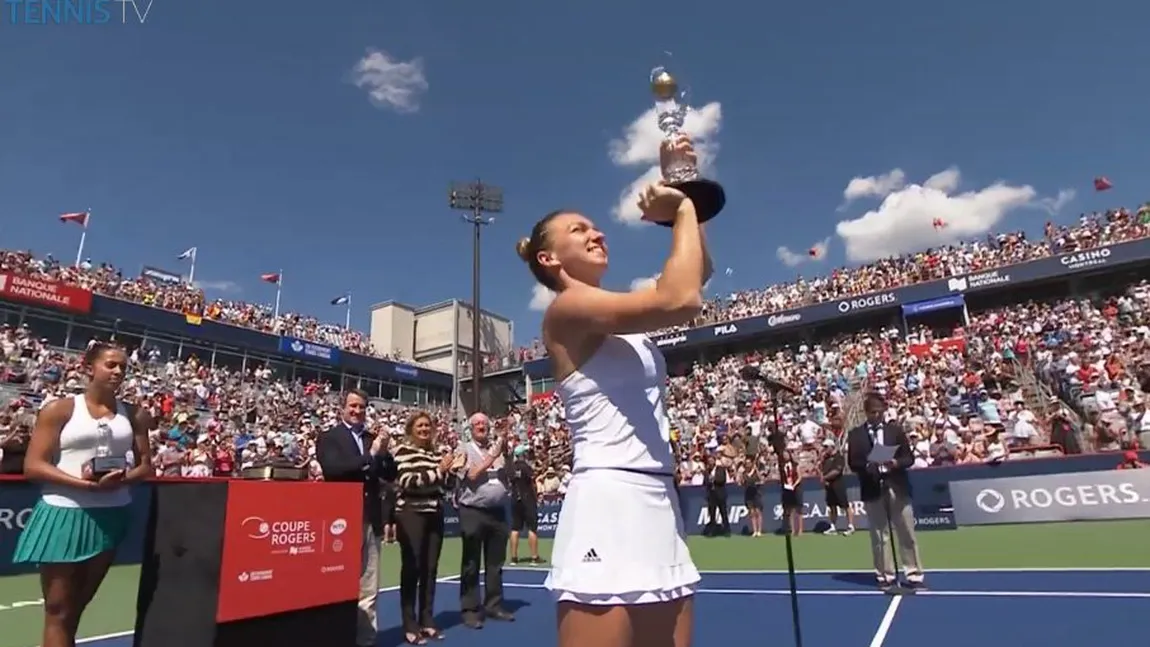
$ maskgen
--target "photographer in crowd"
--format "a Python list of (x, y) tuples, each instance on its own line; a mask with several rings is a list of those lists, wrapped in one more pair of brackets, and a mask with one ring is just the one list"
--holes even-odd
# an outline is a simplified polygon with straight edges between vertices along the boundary
[(537, 529), (538, 523), (538, 495), (535, 475), (531, 465), (528, 446), (519, 444), (513, 451), (513, 459), (509, 481), (512, 493), (510, 536), (510, 560), (512, 564), (519, 564), (519, 540), (521, 531), (526, 531), (530, 556), (526, 562), (540, 565), (543, 561), (539, 554)]
[(846, 462), (836, 442), (832, 439), (827, 439), (824, 443), (824, 447), (820, 472), (824, 488), (829, 526), (823, 533), (829, 535), (838, 534), (838, 518), (840, 509), (845, 513), (847, 525), (842, 534), (847, 535), (854, 534), (854, 513), (849, 500), (845, 478)]

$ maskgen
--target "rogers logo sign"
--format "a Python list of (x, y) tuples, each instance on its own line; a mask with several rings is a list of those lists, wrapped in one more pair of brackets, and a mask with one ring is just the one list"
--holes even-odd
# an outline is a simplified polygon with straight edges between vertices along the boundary
[(840, 313), (845, 313), (897, 303), (897, 299), (893, 293), (882, 293), (846, 300), (839, 302), (837, 308)]
[(240, 524), (249, 538), (256, 539), (263, 539), (269, 536), (270, 532), (270, 524), (260, 517), (246, 517)]

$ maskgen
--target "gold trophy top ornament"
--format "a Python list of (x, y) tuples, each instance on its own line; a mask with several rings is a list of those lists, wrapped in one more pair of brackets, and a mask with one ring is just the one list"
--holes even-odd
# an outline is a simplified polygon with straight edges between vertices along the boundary
[(675, 99), (678, 95), (678, 84), (674, 77), (665, 70), (662, 70), (651, 79), (651, 86), (652, 92), (658, 101), (665, 101)]

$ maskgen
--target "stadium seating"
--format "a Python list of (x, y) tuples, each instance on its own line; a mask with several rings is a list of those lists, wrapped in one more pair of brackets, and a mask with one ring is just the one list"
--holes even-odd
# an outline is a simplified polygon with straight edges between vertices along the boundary
[[(781, 404), (780, 416), (787, 448), (798, 456), (804, 472), (815, 476), (822, 448), (839, 442), (843, 430), (861, 421), (862, 394), (870, 388), (887, 395), (891, 415), (903, 423), (913, 438), (916, 467), (1001, 461), (1049, 454), (1115, 450), (1150, 443), (1150, 418), (1134, 371), (1145, 362), (1150, 335), (1150, 285), (1140, 283), (1102, 301), (1064, 300), (971, 313), (968, 321), (948, 329), (871, 329), (816, 343), (756, 351), (698, 364), (668, 382), (668, 409), (679, 450), (682, 483), (699, 483), (706, 454), (728, 455), (739, 471), (756, 460), (771, 478), (776, 472), (765, 446), (772, 413), (765, 392), (738, 377), (742, 365), (757, 364), (774, 374), (792, 376), (802, 394)], [(205, 476), (268, 460), (286, 460), (319, 471), (313, 459), (315, 435), (337, 420), (339, 401), (329, 385), (278, 382), (260, 370), (241, 373), (131, 350), (131, 373), (123, 388), (125, 397), (151, 409), (160, 424), (152, 433), (157, 470), (168, 475)], [(1146, 224), (1123, 209), (1085, 217), (1074, 227), (1048, 227), (1044, 240), (1032, 242), (1020, 233), (990, 236), (985, 241), (932, 250), (711, 301), (700, 323), (745, 317), (911, 283), (995, 267), (1091, 245), (1146, 236)], [(178, 311), (193, 312), (238, 325), (305, 338), (362, 353), (371, 351), (366, 335), (289, 313), (276, 318), (263, 306), (206, 298), (201, 290), (128, 277), (107, 265), (73, 268), (23, 252), (2, 252), (5, 269), (70, 281), (96, 292)], [(83, 379), (76, 354), (45, 346), (34, 330), (0, 328), (0, 438), (9, 452), (17, 451), (41, 402), (82, 389)], [(561, 497), (571, 453), (560, 405), (544, 394), (495, 423), (535, 449), (541, 492)], [(398, 434), (410, 409), (392, 403), (372, 402), (367, 422), (374, 431)], [(466, 431), (448, 410), (435, 410), (441, 443), (453, 448)], [(490, 359), (488, 370), (509, 368), (543, 355), (538, 342), (506, 357)]]

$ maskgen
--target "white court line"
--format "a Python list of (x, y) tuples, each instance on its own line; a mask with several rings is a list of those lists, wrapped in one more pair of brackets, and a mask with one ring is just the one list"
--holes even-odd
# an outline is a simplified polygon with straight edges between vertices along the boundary
[[(1150, 567), (1137, 566), (1138, 567), (1043, 567), (1021, 568), (1006, 567), (1002, 568), (958, 568), (928, 569), (928, 573), (1050, 573), (1097, 572), (1143, 572), (1150, 571)], [(700, 570), (700, 574), (788, 574), (786, 569), (747, 570), (731, 569), (733, 570)], [(796, 574), (873, 574), (873, 570), (833, 569), (812, 569), (808, 570), (795, 570)], [(516, 565), (503, 567), (505, 571), (548, 571), (550, 567), (546, 565), (534, 566)]]
[[(78, 639), (76, 640), (76, 644), (84, 644), (124, 637), (133, 635), (135, 630), (130, 630), (99, 635)], [(436, 579), (438, 583), (451, 583), (459, 578), (459, 574)], [(398, 591), (400, 586), (390, 586), (377, 589), (379, 593), (384, 593)]]
[[(909, 595), (916, 596), (971, 597), (1095, 598), (1150, 599), (1150, 592), (1103, 592), (1081, 591), (949, 591), (921, 590)], [(701, 594), (732, 595), (755, 595), (788, 596), (791, 591), (784, 589), (714, 589), (702, 588), (695, 592)], [(879, 590), (860, 589), (856, 590), (847, 589), (833, 590), (798, 590), (798, 596), (888, 596), (889, 594)], [(538, 589), (545, 588), (542, 584), (505, 583), (503, 588)]]
[(902, 596), (895, 596), (891, 601), (870, 643), (870, 647), (881, 647), (886, 638), (902, 600)]

